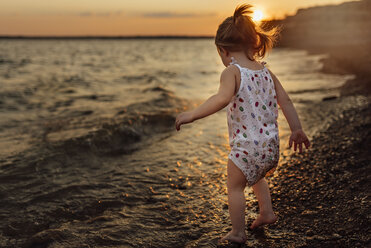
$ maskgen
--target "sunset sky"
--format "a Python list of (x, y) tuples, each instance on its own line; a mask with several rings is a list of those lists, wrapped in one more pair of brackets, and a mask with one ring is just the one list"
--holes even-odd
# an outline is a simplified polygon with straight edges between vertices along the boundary
[(341, 0), (307, 0), (303, 1), (291, 0), (253, 0), (249, 1), (227, 0), (185, 0), (181, 1), (167, 0), (104, 0), (0, 0), (0, 35), (80, 35), (214, 35), (217, 27), (224, 18), (233, 14), (234, 9), (238, 4), (249, 3), (255, 6), (254, 10), (260, 10), (263, 14), (263, 19), (282, 18), (286, 15), (294, 15), (297, 9), (317, 5), (338, 4), (347, 1)]

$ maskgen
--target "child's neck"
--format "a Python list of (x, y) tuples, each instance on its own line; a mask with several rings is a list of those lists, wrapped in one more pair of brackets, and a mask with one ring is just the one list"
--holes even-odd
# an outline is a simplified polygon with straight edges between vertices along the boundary
[[(246, 56), (244, 52), (240, 51), (238, 52), (230, 52), (230, 57), (232, 57), (236, 60), (239, 65), (253, 69), (261, 69), (261, 64), (254, 59), (252, 62), (247, 56)], [(250, 53), (250, 56), (253, 57), (252, 53)]]
[[(250, 63), (256, 61), (255, 59), (252, 61), (249, 59), (243, 51), (239, 51), (237, 52), (230, 52), (230, 57), (234, 57), (237, 61), (242, 63), (243, 62)], [(250, 58), (253, 58), (254, 53), (250, 52), (249, 53)]]

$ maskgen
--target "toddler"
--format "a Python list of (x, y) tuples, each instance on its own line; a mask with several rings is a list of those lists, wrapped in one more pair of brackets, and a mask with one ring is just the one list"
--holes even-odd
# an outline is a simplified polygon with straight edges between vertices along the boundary
[(273, 211), (269, 188), (265, 177), (272, 174), (277, 166), (279, 159), (279, 140), (277, 120), (279, 105), (287, 120), (292, 133), (289, 139), (289, 148), (294, 144), (294, 151), (298, 149), (301, 154), (304, 145), (308, 150), (310, 143), (303, 130), (294, 106), (277, 77), (265, 66), (265, 62), (257, 62), (256, 57), (263, 58), (268, 50), (272, 48), (278, 33), (278, 27), (274, 28), (269, 31), (264, 31), (251, 20), (251, 5), (244, 4), (236, 8), (233, 16), (227, 18), (220, 24), (215, 37), (215, 45), (223, 63), (226, 67), (221, 74), (219, 90), (201, 105), (192, 111), (184, 112), (178, 115), (175, 122), (176, 128), (179, 131), (182, 124), (190, 123), (214, 113), (226, 107), (229, 138), (230, 152), (228, 156), (227, 173), (228, 207), (233, 230), (220, 239), (241, 243), (246, 243), (245, 222), (245, 199), (244, 190), (247, 185), (252, 187), (258, 201), (259, 209), (259, 214), (250, 227), (251, 229), (276, 222), (277, 218)]

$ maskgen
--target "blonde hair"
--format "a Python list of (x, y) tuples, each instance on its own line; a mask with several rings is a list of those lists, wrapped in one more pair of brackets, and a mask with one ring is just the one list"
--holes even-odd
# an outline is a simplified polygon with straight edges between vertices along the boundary
[[(234, 15), (227, 18), (219, 25), (215, 39), (215, 43), (218, 48), (223, 48), (228, 51), (243, 51), (250, 60), (254, 60), (256, 57), (263, 58), (268, 51), (272, 49), (275, 43), (278, 39), (279, 33), (283, 27), (278, 26), (266, 31), (261, 28), (261, 26), (257, 26), (249, 15), (254, 12), (249, 9), (254, 6), (247, 4), (242, 4), (244, 5), (237, 6), (234, 12)], [(253, 58), (250, 58), (248, 53), (251, 49), (253, 52)]]

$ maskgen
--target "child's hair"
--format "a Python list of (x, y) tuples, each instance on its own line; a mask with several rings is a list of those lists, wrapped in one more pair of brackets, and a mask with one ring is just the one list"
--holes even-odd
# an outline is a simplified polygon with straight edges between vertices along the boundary
[[(215, 43), (218, 48), (223, 48), (228, 51), (243, 51), (249, 59), (253, 61), (257, 57), (263, 58), (268, 51), (273, 48), (273, 46), (277, 40), (282, 27), (281, 26), (277, 26), (267, 31), (263, 30), (261, 27), (256, 25), (249, 14), (254, 12), (248, 9), (254, 6), (247, 4), (242, 4), (244, 5), (237, 6), (235, 10), (234, 15), (227, 18), (219, 25), (215, 39)], [(252, 49), (254, 57), (250, 59), (248, 51)]]

